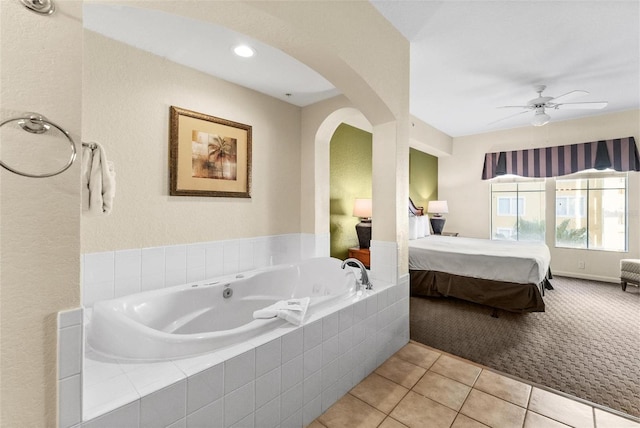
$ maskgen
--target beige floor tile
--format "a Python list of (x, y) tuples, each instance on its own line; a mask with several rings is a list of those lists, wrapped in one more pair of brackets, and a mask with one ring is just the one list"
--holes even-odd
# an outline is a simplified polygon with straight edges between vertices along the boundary
[(397, 352), (396, 352), (395, 356), (427, 369), (437, 360), (441, 353), (436, 352), (419, 345), (410, 342)]
[(327, 428), (319, 422), (317, 421), (319, 420), (315, 420), (310, 424), (305, 427), (308, 428)]
[(526, 410), (523, 408), (478, 390), (472, 389), (460, 412), (469, 417), (494, 428), (521, 428), (524, 421)]
[(317, 419), (317, 420), (328, 428), (339, 428), (350, 427), (357, 428), (375, 428), (382, 422), (385, 417), (383, 413), (363, 402), (350, 394), (346, 394)]
[(386, 378), (379, 375), (374, 372), (353, 388), (350, 393), (370, 405), (386, 414), (390, 413), (391, 411), (407, 393), (408, 389)]
[(406, 425), (405, 425), (390, 417), (387, 417), (383, 422), (378, 428), (407, 428)]
[(534, 387), (531, 394), (530, 402), (528, 408), (534, 412), (558, 421), (578, 428), (585, 427), (592, 428), (594, 425), (592, 407), (557, 394)]
[(596, 426), (599, 428), (640, 428), (640, 423), (636, 422), (596, 408), (595, 413)]
[(413, 391), (455, 410), (459, 411), (471, 389), (471, 387), (431, 371), (428, 371), (413, 388)]
[(488, 393), (497, 397), (526, 408), (528, 403), (532, 387), (526, 384), (498, 374), (488, 370), (483, 370), (474, 385), (474, 388)]
[(430, 370), (470, 386), (472, 386), (478, 377), (482, 369), (481, 368), (464, 361), (444, 355), (443, 355), (432, 365)]
[(413, 387), (424, 374), (427, 370), (396, 357), (392, 356), (379, 367), (375, 371), (376, 373), (389, 379), (409, 389)]
[(531, 411), (527, 411), (527, 415), (526, 413), (524, 428), (568, 428), (569, 426)]
[(458, 414), (451, 428), (488, 428), (487, 426), (466, 416), (462, 414)]
[(457, 415), (456, 411), (418, 394), (414, 392), (410, 391), (400, 403), (395, 407), (390, 416), (411, 428), (422, 428), (426, 427), (433, 428), (441, 428), (439, 427), (449, 428)]

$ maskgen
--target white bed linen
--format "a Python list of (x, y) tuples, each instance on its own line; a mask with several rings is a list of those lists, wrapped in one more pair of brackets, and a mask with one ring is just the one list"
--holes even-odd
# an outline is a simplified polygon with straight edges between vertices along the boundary
[(493, 280), (526, 284), (539, 284), (544, 278), (550, 265), (550, 250), (544, 243), (493, 240), (435, 235), (431, 235), (421, 239), (409, 240), (409, 269), (445, 272), (457, 275)]

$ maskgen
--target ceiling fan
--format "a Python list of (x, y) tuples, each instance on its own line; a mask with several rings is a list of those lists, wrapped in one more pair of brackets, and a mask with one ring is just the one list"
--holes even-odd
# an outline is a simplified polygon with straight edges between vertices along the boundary
[(497, 108), (519, 108), (525, 110), (490, 123), (490, 124), (517, 116), (530, 111), (534, 111), (534, 116), (531, 123), (535, 126), (542, 126), (546, 124), (550, 121), (551, 117), (546, 113), (546, 109), (601, 109), (607, 106), (608, 102), (604, 101), (592, 102), (564, 102), (580, 96), (588, 95), (588, 91), (579, 90), (575, 90), (556, 97), (542, 96), (542, 92), (546, 89), (546, 85), (536, 85), (534, 88), (538, 95), (538, 97), (528, 101), (526, 105), (514, 106), (503, 106)]

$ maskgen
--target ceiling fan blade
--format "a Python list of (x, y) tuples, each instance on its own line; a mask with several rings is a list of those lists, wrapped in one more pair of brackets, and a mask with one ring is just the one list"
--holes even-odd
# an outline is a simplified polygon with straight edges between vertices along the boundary
[(525, 110), (515, 114), (507, 116), (491, 122), (486, 125), (491, 125), (501, 121), (515, 117), (525, 113), (529, 113), (529, 110)]
[(605, 108), (608, 104), (608, 102), (591, 102), (569, 103), (564, 103), (553, 106), (553, 108), (558, 109), (600, 109)]
[(530, 109), (533, 107), (526, 105), (524, 106), (501, 106), (496, 108), (515, 108)]
[(574, 90), (554, 98), (552, 98), (551, 102), (555, 104), (559, 104), (562, 101), (569, 101), (570, 99), (574, 99), (577, 97), (584, 96), (589, 94), (589, 92), (581, 90)]

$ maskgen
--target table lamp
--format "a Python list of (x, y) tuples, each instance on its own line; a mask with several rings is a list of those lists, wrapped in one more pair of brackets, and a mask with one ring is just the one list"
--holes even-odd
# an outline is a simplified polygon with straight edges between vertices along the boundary
[(442, 217), (442, 214), (448, 213), (448, 206), (447, 201), (429, 201), (428, 204), (427, 212), (432, 215), (430, 221), (434, 235), (441, 235), (446, 219)]
[(366, 249), (370, 248), (371, 234), (372, 199), (367, 199), (357, 198), (354, 203), (353, 216), (360, 218), (360, 222), (355, 226), (360, 248)]

